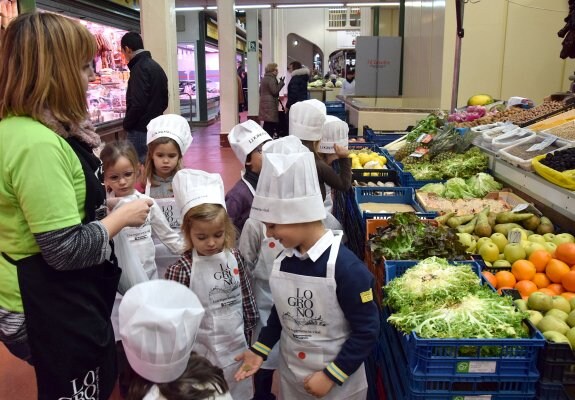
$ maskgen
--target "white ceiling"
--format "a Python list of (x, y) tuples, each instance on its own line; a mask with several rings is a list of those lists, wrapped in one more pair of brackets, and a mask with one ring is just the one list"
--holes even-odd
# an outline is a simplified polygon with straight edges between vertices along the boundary
[[(355, 3), (376, 2), (379, 0), (236, 0), (235, 3), (236, 6), (260, 4), (270, 4), (273, 6), (285, 4), (318, 4), (319, 7), (323, 4), (338, 3), (344, 3), (348, 4)], [(180, 7), (217, 6), (217, 0), (175, 0), (176, 7)], [(386, 0), (378, 2), (384, 3), (389, 2), (396, 2), (399, 0)]]

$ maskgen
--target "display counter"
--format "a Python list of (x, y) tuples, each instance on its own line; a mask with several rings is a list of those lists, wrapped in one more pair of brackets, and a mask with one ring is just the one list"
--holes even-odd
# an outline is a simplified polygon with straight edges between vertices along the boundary
[(126, 139), (126, 133), (122, 126), (123, 119), (119, 119), (95, 124), (96, 131), (99, 135), (104, 143), (108, 143), (117, 140), (122, 140)]
[(437, 111), (433, 109), (419, 109), (403, 108), (403, 99), (399, 97), (379, 98), (352, 96), (347, 96), (337, 95), (338, 100), (344, 101), (346, 110), (348, 113), (348, 123), (358, 128), (358, 135), (363, 136), (363, 126), (368, 125), (372, 130), (393, 131), (405, 131), (406, 127), (415, 125), (419, 120), (423, 119), (431, 113)]

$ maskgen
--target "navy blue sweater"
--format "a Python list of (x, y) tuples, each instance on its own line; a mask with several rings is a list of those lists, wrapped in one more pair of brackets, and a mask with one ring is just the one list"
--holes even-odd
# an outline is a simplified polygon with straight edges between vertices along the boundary
[[(334, 361), (328, 365), (324, 371), (333, 381), (340, 385), (346, 380), (334, 372), (333, 364), (348, 376), (354, 373), (369, 356), (378, 338), (380, 321), (379, 316), (379, 310), (372, 296), (372, 300), (366, 301), (366, 294), (373, 290), (375, 282), (374, 277), (364, 264), (348, 249), (342, 244), (336, 260), (335, 277), (337, 287), (336, 291), (338, 302), (350, 326), (350, 335), (344, 343)], [(284, 258), (280, 267), (281, 271), (307, 276), (326, 277), (327, 262), (331, 246), (314, 262), (309, 259), (301, 260), (296, 256)], [(262, 329), (257, 343), (252, 347), (253, 351), (265, 358), (268, 353), (265, 348), (271, 349), (280, 338), (282, 327), (274, 304), (266, 327)], [(264, 348), (260, 344), (264, 344)]]

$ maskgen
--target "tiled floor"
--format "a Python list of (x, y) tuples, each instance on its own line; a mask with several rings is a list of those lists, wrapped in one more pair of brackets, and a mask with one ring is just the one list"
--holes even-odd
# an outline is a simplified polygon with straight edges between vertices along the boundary
[[(194, 127), (192, 134), (194, 139), (190, 148), (184, 156), (184, 166), (188, 168), (200, 169), (210, 172), (216, 172), (222, 175), (226, 191), (230, 189), (239, 178), (240, 172), (242, 166), (230, 148), (220, 148), (220, 124), (217, 122), (207, 127)], [(26, 363), (12, 356), (0, 342), (0, 400), (33, 400), (37, 398), (34, 369)], [(119, 395), (115, 394), (111, 400), (121, 399)], [(247, 117), (243, 112), (242, 121)]]

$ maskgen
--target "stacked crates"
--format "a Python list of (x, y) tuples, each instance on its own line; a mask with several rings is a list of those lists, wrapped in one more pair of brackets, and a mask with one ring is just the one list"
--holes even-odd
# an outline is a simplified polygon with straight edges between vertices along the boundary
[(344, 121), (347, 121), (347, 117), (345, 107), (345, 103), (341, 101), (326, 101), (325, 103), (327, 115), (331, 115), (336, 117)]
[(543, 400), (575, 400), (575, 353), (568, 344), (547, 342), (545, 346), (540, 352), (538, 366), (541, 375), (537, 390), (538, 399)]
[[(387, 398), (397, 400), (418, 400), (489, 399), (506, 400), (519, 399), (526, 400), (535, 399), (537, 382), (539, 378), (537, 367), (538, 352), (545, 342), (544, 338), (533, 326), (529, 325), (531, 335), (529, 339), (422, 339), (415, 334), (405, 335), (386, 322), (391, 313), (390, 308), (384, 307), (382, 314), (383, 336), (379, 344), (384, 357), (383, 376)], [(418, 261), (385, 261), (386, 282), (401, 275)], [(475, 272), (480, 276), (480, 266), (473, 261), (467, 261)]]

